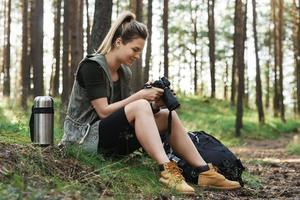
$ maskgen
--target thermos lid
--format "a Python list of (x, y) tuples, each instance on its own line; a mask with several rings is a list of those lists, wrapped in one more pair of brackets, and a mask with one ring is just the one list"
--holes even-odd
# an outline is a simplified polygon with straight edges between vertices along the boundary
[(53, 98), (49, 96), (37, 96), (36, 98), (35, 96), (34, 102), (34, 106), (35, 108), (48, 107), (53, 107)]

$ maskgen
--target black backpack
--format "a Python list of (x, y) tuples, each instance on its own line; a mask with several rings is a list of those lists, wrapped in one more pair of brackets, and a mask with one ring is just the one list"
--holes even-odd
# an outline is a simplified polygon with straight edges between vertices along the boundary
[[(207, 163), (212, 163), (218, 170), (218, 172), (225, 176), (227, 179), (239, 182), (242, 187), (244, 184), (242, 180), (242, 174), (245, 169), (240, 160), (225, 146), (218, 140), (214, 137), (208, 134), (203, 131), (195, 131), (188, 133), (200, 154)], [(187, 181), (197, 184), (198, 180), (198, 173), (185, 161), (181, 159), (176, 153), (170, 152), (170, 148), (166, 145), (165, 149), (168, 154), (170, 160), (177, 162), (177, 164), (183, 171), (183, 175)]]

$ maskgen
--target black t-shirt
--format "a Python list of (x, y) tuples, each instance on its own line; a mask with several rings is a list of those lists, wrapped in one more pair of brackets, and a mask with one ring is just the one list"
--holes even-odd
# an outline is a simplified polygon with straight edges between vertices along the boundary
[[(105, 73), (98, 63), (91, 61), (83, 64), (80, 68), (78, 72), (78, 76), (77, 82), (78, 80), (79, 85), (87, 90), (87, 95), (90, 101), (94, 100), (98, 98), (108, 97), (106, 89), (107, 85), (106, 77)], [(119, 101), (121, 100), (120, 79), (116, 80), (118, 81), (113, 82), (114, 91), (114, 95), (113, 102)]]

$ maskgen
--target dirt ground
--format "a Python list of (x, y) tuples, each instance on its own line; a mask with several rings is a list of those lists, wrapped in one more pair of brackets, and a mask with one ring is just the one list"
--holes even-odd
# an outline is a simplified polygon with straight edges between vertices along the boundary
[[(300, 137), (300, 134), (288, 134), (276, 140), (246, 140), (243, 146), (236, 147), (231, 149), (242, 161), (250, 174), (255, 175), (261, 178), (262, 182), (256, 189), (250, 188), (247, 182), (244, 188), (234, 191), (219, 191), (207, 190), (203, 191), (202, 196), (186, 197), (189, 199), (210, 199), (214, 200), (241, 199), (279, 199), (300, 200), (300, 156), (292, 156), (287, 154), (286, 147), (289, 143), (297, 137)], [(41, 153), (48, 158), (45, 160), (46, 166), (51, 166), (51, 169), (47, 170), (48, 175), (53, 175), (50, 173), (54, 171), (64, 180), (75, 180), (80, 179), (90, 173), (92, 169), (80, 165), (76, 160), (67, 158), (59, 154), (59, 150), (56, 154), (48, 154), (54, 150), (46, 149)], [(26, 147), (18, 145), (9, 145), (0, 142), (0, 170), (0, 180), (5, 180), (5, 177), (12, 171), (24, 169), (28, 163), (23, 163), (20, 155), (27, 156), (33, 151), (32, 147)], [(162, 197), (158, 199), (175, 199), (172, 197)], [(39, 160), (41, 158), (31, 155), (33, 159)], [(101, 183), (99, 187), (101, 191)]]
[(300, 156), (292, 156), (287, 154), (286, 147), (290, 142), (300, 136), (299, 134), (289, 134), (276, 140), (247, 140), (244, 145), (231, 149), (243, 162), (248, 171), (252, 174), (262, 178), (262, 185), (256, 189), (249, 188), (246, 183), (246, 187), (236, 191), (228, 191), (224, 192), (216, 191), (204, 191), (204, 199), (217, 199), (215, 200), (230, 199), (279, 199), (300, 200)]

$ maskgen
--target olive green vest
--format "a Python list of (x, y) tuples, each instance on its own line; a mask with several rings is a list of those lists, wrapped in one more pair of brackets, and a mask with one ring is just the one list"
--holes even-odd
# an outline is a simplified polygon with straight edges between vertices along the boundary
[[(99, 54), (93, 54), (85, 57), (79, 64), (77, 71), (75, 75), (75, 79), (74, 83), (70, 97), (67, 113), (64, 123), (64, 134), (60, 144), (64, 145), (70, 143), (76, 143), (81, 145), (85, 151), (93, 152), (97, 152), (98, 147), (99, 135), (99, 122), (102, 120), (97, 120), (97, 114), (95, 110), (91, 104), (87, 96), (87, 92), (85, 88), (81, 87), (78, 83), (77, 79), (77, 75), (78, 71), (83, 64), (88, 61), (93, 61), (99, 64), (99, 65), (104, 71), (107, 78), (107, 86), (108, 102), (112, 104), (113, 96), (113, 83), (109, 71), (108, 65), (104, 56)], [(121, 97), (122, 99), (127, 98), (130, 94), (129, 82), (132, 74), (129, 67), (122, 65), (119, 70)]]

